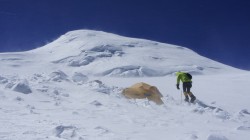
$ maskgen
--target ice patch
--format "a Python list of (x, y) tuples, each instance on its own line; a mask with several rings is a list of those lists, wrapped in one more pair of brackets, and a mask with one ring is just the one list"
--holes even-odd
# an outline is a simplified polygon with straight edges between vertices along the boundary
[(7, 58), (5, 59), (0, 59), (3, 61), (17, 61), (22, 60), (24, 59), (18, 58)]
[(239, 114), (244, 115), (250, 115), (250, 112), (246, 109), (244, 109), (240, 111)]
[(67, 126), (59, 125), (61, 126), (57, 126), (54, 130), (54, 133), (56, 137), (67, 139), (71, 139), (76, 136), (76, 132), (77, 128), (74, 126)]
[(51, 62), (56, 64), (59, 63), (66, 63), (69, 65), (67, 66), (77, 67), (84, 66), (89, 64), (95, 60), (95, 57), (91, 56), (87, 56), (89, 55), (85, 52), (81, 52), (79, 55), (75, 56), (70, 56), (59, 60), (53, 61)]
[(227, 140), (229, 139), (225, 137), (225, 136), (217, 134), (212, 134), (208, 136), (207, 140)]
[(32, 93), (31, 88), (30, 89), (29, 84), (27, 80), (25, 79), (21, 81), (16, 84), (13, 88), (14, 91), (26, 94)]
[(202, 114), (206, 112), (206, 108), (200, 107), (198, 107), (194, 109), (193, 112), (200, 114)]
[(197, 108), (196, 108), (192, 111), (198, 113), (203, 114), (205, 112), (209, 112), (207, 111), (214, 113), (212, 114), (218, 118), (225, 120), (226, 119), (230, 119), (231, 115), (226, 111), (222, 109), (212, 106), (208, 105), (197, 99), (195, 102), (195, 103), (197, 106)]
[(105, 71), (101, 74), (99, 75), (105, 76), (122, 77), (147, 77), (162, 76), (166, 75), (166, 73), (159, 71), (154, 70), (149, 68), (140, 66), (136, 66), (130, 65), (131, 66), (126, 66), (118, 67)]
[(150, 107), (150, 105), (151, 105), (149, 100), (147, 99), (133, 99), (129, 101), (134, 101), (134, 104), (139, 105), (137, 106)]
[(250, 131), (250, 126), (240, 126), (236, 129), (239, 130), (245, 130)]
[(237, 121), (246, 122), (250, 122), (250, 114), (248, 110), (247, 109), (243, 109), (238, 112), (234, 114), (234, 116), (233, 120)]
[(75, 57), (75, 58), (69, 61), (68, 65), (70, 66), (77, 67), (84, 66), (89, 64), (95, 60), (95, 57), (91, 56), (78, 56), (80, 57)]
[(123, 46), (133, 48), (135, 47), (135, 44), (122, 44), (124, 45), (120, 45)]
[(37, 91), (42, 92), (48, 92), (49, 88), (48, 86), (43, 86), (41, 87), (36, 89)]
[(71, 56), (54, 61), (51, 62), (54, 63), (65, 63), (69, 65), (67, 66), (78, 67), (79, 67), (87, 65), (95, 61), (96, 59), (101, 58), (107, 57), (118, 56), (122, 56), (124, 53), (121, 48), (112, 46), (113, 45), (100, 45), (102, 46), (97, 46), (89, 50), (83, 50), (80, 54), (75, 56)]
[(72, 80), (75, 82), (80, 83), (84, 83), (88, 81), (88, 77), (85, 75), (81, 73), (75, 72), (73, 76), (72, 75)]
[(8, 83), (7, 83), (5, 87), (6, 88), (7, 88), (11, 89), (15, 84), (16, 83), (12, 81)]
[(188, 138), (184, 140), (198, 140), (198, 136), (194, 134), (192, 134), (188, 137), (186, 137)]
[(4, 84), (8, 83), (8, 79), (4, 77), (0, 76), (0, 84)]
[(14, 100), (19, 101), (23, 101), (25, 100), (21, 97), (17, 96)]
[(48, 76), (44, 74), (40, 74), (37, 73), (33, 74), (33, 75), (30, 79), (30, 81), (38, 83), (43, 83), (48, 81), (47, 77)]
[(102, 106), (102, 104), (98, 101), (96, 100), (90, 103), (91, 104), (97, 106)]
[(213, 112), (215, 116), (219, 118), (224, 120), (229, 119), (230, 119), (230, 114), (227, 112), (218, 108), (216, 108)]
[(65, 93), (64, 92), (61, 96), (65, 97), (69, 97), (69, 94)]
[(109, 129), (99, 126), (95, 127), (95, 130), (98, 131), (99, 135), (111, 134), (109, 133), (111, 133)]
[(67, 80), (68, 76), (62, 71), (58, 70), (58, 71), (53, 72), (48, 76), (50, 77), (49, 80), (59, 82), (65, 81), (66, 80), (67, 82), (68, 78)]
[(95, 81), (91, 81), (85, 84), (85, 86), (90, 87), (92, 90), (102, 93), (111, 95), (109, 94), (114, 93), (120, 92), (121, 89), (117, 87), (109, 87), (103, 83), (101, 82), (103, 81), (97, 80), (93, 80)]
[(102, 46), (97, 46), (91, 49), (90, 50), (90, 51), (99, 52), (109, 52), (113, 54), (117, 53), (115, 52), (120, 52), (123, 50), (121, 48), (110, 45), (100, 45)]

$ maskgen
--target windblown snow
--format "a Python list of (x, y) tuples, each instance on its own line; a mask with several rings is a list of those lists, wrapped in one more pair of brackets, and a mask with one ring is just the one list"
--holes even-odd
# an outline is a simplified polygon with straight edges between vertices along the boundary
[[(155, 139), (160, 140), (170, 139), (175, 140), (248, 140), (250, 136), (250, 93), (250, 73), (225, 65), (204, 57), (187, 48), (148, 40), (125, 37), (105, 32), (88, 30), (77, 30), (66, 33), (53, 42), (42, 47), (25, 52), (5, 53), (0, 54), (0, 124), (0, 140), (40, 140), (44, 139), (59, 140), (149, 140)], [(158, 105), (146, 99), (127, 99), (120, 94), (123, 89), (139, 82), (144, 82), (157, 87), (163, 96), (164, 105)], [(198, 100), (196, 104), (189, 104), (182, 101), (181, 91), (175, 88), (176, 78), (174, 73), (178, 71), (184, 71), (193, 74), (193, 84), (192, 91)]]

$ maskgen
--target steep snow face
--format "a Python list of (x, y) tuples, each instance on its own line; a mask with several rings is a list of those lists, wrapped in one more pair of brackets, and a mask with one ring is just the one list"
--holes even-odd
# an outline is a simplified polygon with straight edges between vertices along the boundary
[[(237, 71), (237, 69), (224, 65), (201, 56), (191, 50), (183, 47), (146, 40), (124, 37), (108, 33), (98, 31), (82, 30), (69, 32), (63, 35), (53, 42), (42, 47), (27, 52), (17, 53), (10, 53), (0, 54), (1, 65), (5, 67), (4, 72), (8, 73), (9, 69), (15, 68), (19, 70), (15, 73), (34, 73), (38, 71), (49, 73), (56, 71), (56, 68), (63, 69), (67, 69), (68, 71), (83, 72), (88, 75), (101, 76), (135, 77), (142, 77), (163, 76), (171, 74), (177, 71), (185, 71), (190, 72), (193, 74), (203, 74), (227, 72)], [(43, 67), (47, 69), (44, 71)]]

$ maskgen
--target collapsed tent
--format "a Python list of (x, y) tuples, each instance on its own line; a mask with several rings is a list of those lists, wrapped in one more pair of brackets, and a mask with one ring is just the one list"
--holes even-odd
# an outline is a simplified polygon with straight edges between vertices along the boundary
[(163, 101), (161, 99), (162, 95), (159, 91), (155, 86), (152, 86), (148, 84), (142, 82), (140, 83), (134, 84), (134, 85), (128, 88), (124, 89), (122, 93), (126, 98), (133, 99), (142, 99), (147, 98), (149, 100), (154, 102), (159, 105), (163, 104)]

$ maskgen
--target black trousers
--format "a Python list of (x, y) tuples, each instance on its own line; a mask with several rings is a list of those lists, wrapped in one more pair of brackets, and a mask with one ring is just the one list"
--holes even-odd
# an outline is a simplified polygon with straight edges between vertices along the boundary
[(183, 92), (185, 92), (190, 93), (190, 90), (192, 86), (192, 82), (183, 82)]

